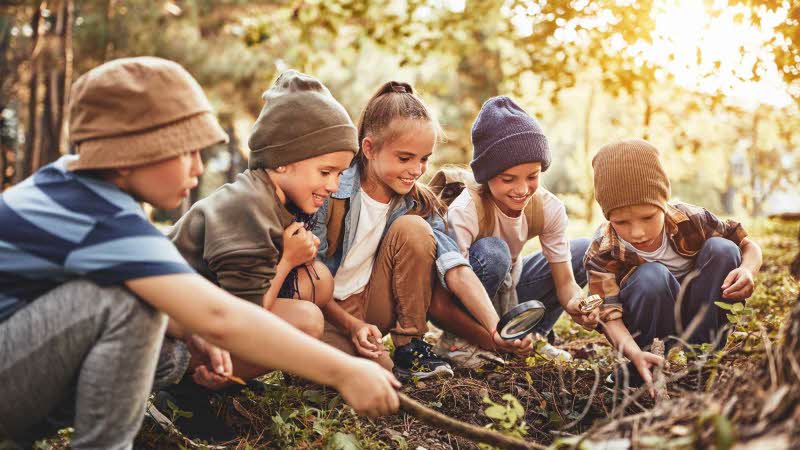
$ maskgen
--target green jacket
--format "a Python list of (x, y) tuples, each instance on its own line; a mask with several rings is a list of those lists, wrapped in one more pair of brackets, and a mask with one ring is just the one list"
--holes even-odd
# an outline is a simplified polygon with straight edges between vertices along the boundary
[(264, 170), (246, 170), (237, 176), (233, 183), (225, 184), (209, 196), (196, 203), (175, 225), (168, 235), (188, 263), (202, 275), (235, 296), (260, 305), (264, 294), (268, 291), (282, 252), (282, 232), (294, 219), (277, 197), (274, 185)]

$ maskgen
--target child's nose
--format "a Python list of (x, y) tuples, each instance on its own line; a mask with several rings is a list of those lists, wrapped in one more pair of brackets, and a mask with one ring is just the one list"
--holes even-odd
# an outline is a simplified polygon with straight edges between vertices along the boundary
[(193, 154), (192, 167), (192, 172), (193, 176), (200, 176), (204, 171), (204, 165), (201, 157), (200, 152), (196, 152)]

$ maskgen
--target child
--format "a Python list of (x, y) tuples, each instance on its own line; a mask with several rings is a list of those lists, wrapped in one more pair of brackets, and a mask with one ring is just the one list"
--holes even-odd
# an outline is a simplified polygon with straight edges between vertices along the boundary
[[(510, 98), (502, 96), (485, 101), (472, 128), (474, 155), (471, 165), (477, 185), (468, 185), (450, 204), (448, 212), (449, 229), (458, 245), (459, 249), (481, 281), (483, 293), (492, 299), (498, 314), (502, 314), (520, 302), (537, 299), (545, 305), (546, 313), (534, 332), (547, 336), (564, 309), (579, 323), (590, 321), (575, 305), (584, 297), (581, 287), (587, 281), (580, 263), (589, 243), (588, 239), (568, 240), (566, 236), (567, 217), (564, 205), (557, 197), (539, 185), (540, 174), (548, 169), (551, 159), (549, 146), (539, 124)], [(458, 333), (484, 348), (491, 348), (494, 344), (486, 330), (464, 312), (457, 300), (447, 295), (435, 295), (434, 317), (446, 330)], [(544, 357), (570, 359), (570, 354), (544, 342), (537, 345), (538, 350)], [(533, 236), (539, 236), (543, 252), (519, 258), (522, 248)], [(446, 335), (438, 351), (445, 349), (454, 339)], [(448, 352), (454, 356), (462, 352), (456, 347)]]
[[(466, 263), (445, 233), (442, 219), (443, 205), (418, 179), (425, 171), (441, 128), (407, 83), (387, 82), (367, 103), (359, 122), (359, 142), (361, 151), (352, 166), (343, 174), (338, 191), (321, 208), (314, 233), (321, 241), (318, 256), (335, 276), (334, 300), (323, 309), (327, 322), (323, 340), (350, 354), (372, 358), (402, 377), (424, 378), (436, 375), (453, 375), (450, 366), (430, 352), (430, 346), (421, 339), (427, 328), (427, 314), (435, 272), (441, 276), (451, 268)], [(380, 339), (389, 331), (395, 344), (394, 363), (388, 356)]]
[(66, 414), (74, 424), (71, 448), (130, 448), (143, 417), (166, 324), (164, 312), (183, 332), (201, 337), (207, 351), (223, 347), (252, 364), (284, 370), (339, 389), (345, 399), (361, 412), (376, 414), (397, 410), (396, 379), (378, 365), (344, 355), (286, 324), (272, 314), (226, 293), (195, 273), (166, 238), (148, 222), (137, 200), (165, 209), (176, 208), (196, 184), (203, 167), (197, 150), (226, 140), (199, 85), (180, 65), (159, 58), (144, 57), (115, 60), (89, 71), (76, 81), (70, 94), (70, 141), (80, 156), (65, 156), (0, 195), (0, 374), (0, 434), (27, 445), (53, 431), (47, 428), (56, 412)]
[[(651, 367), (662, 362), (662, 358), (641, 350), (657, 339), (678, 335), (704, 307), (708, 309), (696, 328), (685, 340), (692, 344), (712, 342), (727, 322), (726, 315), (712, 302), (745, 300), (753, 293), (754, 278), (762, 262), (760, 247), (749, 238), (740, 224), (732, 220), (722, 221), (703, 208), (683, 203), (669, 203), (670, 183), (660, 163), (658, 151), (644, 140), (629, 140), (610, 144), (600, 149), (592, 161), (596, 198), (607, 220), (597, 230), (584, 262), (589, 275), (589, 291), (604, 298), (601, 314), (606, 336), (629, 359), (636, 370), (630, 372), (632, 384), (652, 383)], [(687, 284), (681, 303), (676, 305), (682, 282)]]
[[(339, 176), (349, 165), (358, 148), (357, 131), (346, 111), (322, 83), (310, 76), (291, 70), (282, 74), (264, 95), (265, 104), (253, 128), (249, 141), (251, 151), (248, 170), (193, 206), (174, 226), (168, 235), (190, 265), (207, 278), (233, 295), (260, 305), (315, 338), (322, 338), (324, 322), (321, 310), (331, 298), (333, 279), (324, 264), (313, 261), (318, 241), (310, 231), (313, 215), (329, 195), (338, 189)], [(206, 392), (184, 384), (167, 389), (169, 400), (196, 413), (190, 420), (181, 420), (180, 429), (198, 437), (210, 436), (212, 416), (198, 420), (204, 405), (195, 403)], [(208, 388), (217, 389), (231, 382), (207, 374), (206, 369), (189, 367), (195, 382)], [(238, 376), (247, 379), (262, 375), (267, 369), (235, 361)], [(189, 361), (189, 350), (185, 345), (169, 346), (169, 358), (174, 361)], [(173, 369), (170, 377), (177, 382), (183, 374), (180, 366)], [(157, 404), (166, 403), (160, 394)]]

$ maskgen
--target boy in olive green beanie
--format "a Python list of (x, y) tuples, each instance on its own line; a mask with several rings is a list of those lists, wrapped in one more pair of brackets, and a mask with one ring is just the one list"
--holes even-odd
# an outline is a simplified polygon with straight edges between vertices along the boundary
[[(731, 302), (743, 301), (753, 293), (754, 277), (761, 265), (761, 249), (747, 235), (741, 224), (732, 220), (723, 221), (704, 208), (680, 202), (669, 203), (670, 182), (660, 162), (658, 150), (644, 140), (627, 140), (606, 145), (599, 150), (593, 160), (595, 195), (607, 221), (598, 228), (584, 261), (589, 280), (589, 292), (604, 299), (601, 311), (605, 334), (630, 360), (635, 370), (630, 371), (633, 384), (652, 383), (651, 367), (663, 363), (663, 358), (642, 350), (656, 338), (673, 339), (707, 306), (706, 313), (692, 333), (684, 338), (691, 344), (710, 342), (725, 344), (727, 318), (725, 312), (712, 303), (719, 300)], [(687, 283), (680, 305), (676, 305), (682, 282)], [(674, 345), (678, 341), (670, 340), (667, 345)]]
[[(310, 76), (294, 71), (286, 71), (263, 96), (265, 103), (249, 138), (250, 155), (249, 169), (238, 175), (236, 179), (195, 204), (174, 226), (168, 235), (188, 263), (202, 275), (233, 295), (265, 308), (314, 338), (322, 337), (324, 322), (321, 308), (331, 299), (333, 291), (333, 279), (324, 264), (313, 262), (319, 242), (310, 231), (313, 215), (331, 193), (337, 190), (340, 173), (348, 167), (358, 148), (357, 131), (346, 111), (321, 82)], [(172, 401), (183, 398), (188, 402), (197, 397), (196, 386), (185, 380), (174, 389), (160, 396)], [(238, 376), (247, 379), (262, 375), (268, 369), (234, 360)], [(195, 377), (194, 381), (207, 388), (216, 389), (230, 383)], [(185, 348), (172, 347), (170, 359), (180, 360), (189, 352)]]

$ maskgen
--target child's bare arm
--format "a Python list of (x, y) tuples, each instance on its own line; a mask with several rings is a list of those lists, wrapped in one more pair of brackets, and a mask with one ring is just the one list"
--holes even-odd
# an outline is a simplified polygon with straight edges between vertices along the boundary
[(482, 283), (470, 266), (456, 266), (445, 273), (445, 279), (448, 287), (452, 293), (466, 308), (469, 312), (487, 331), (492, 337), (495, 347), (506, 351), (528, 353), (532, 348), (532, 341), (530, 337), (508, 341), (503, 340), (494, 332), (500, 319)]
[(301, 332), (262, 308), (237, 298), (218, 288), (200, 276), (193, 274), (178, 274), (143, 278), (126, 282), (127, 286), (141, 298), (180, 323), (189, 331), (255, 365), (286, 371), (318, 383), (332, 386), (341, 392), (346, 401), (358, 411), (372, 415), (385, 414), (398, 409), (398, 399), (394, 389), (400, 385), (390, 373), (371, 362), (351, 357)]
[(549, 263), (550, 265), (559, 301), (564, 309), (572, 318), (577, 323), (588, 329), (594, 329), (598, 324), (600, 312), (599, 309), (586, 313), (582, 312), (580, 308), (581, 301), (585, 298), (583, 291), (576, 282), (574, 276), (570, 262)]
[[(649, 352), (642, 351), (621, 319), (618, 319), (609, 321), (604, 324), (604, 331), (606, 336), (615, 348), (621, 351), (633, 364), (647, 385), (652, 386), (653, 377), (652, 372), (653, 367), (663, 364), (664, 359), (661, 357)], [(650, 395), (655, 397), (655, 391), (651, 386), (650, 391)]]
[(740, 247), (742, 254), (742, 262), (740, 266), (729, 273), (723, 283), (721, 287), (723, 291), (723, 298), (731, 300), (745, 300), (751, 296), (755, 288), (754, 277), (760, 269), (762, 262), (762, 252), (760, 246), (756, 243), (748, 238), (744, 238), (741, 242)]

